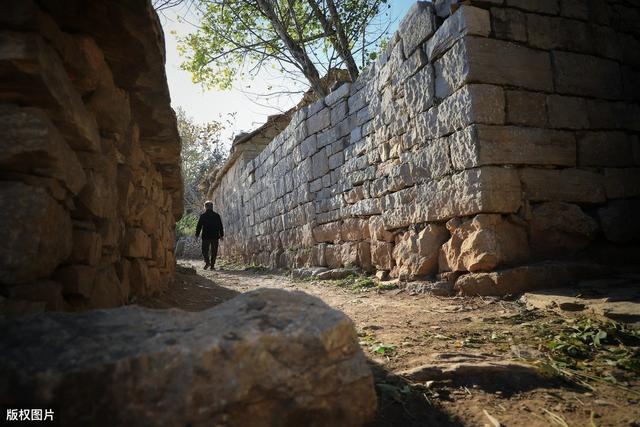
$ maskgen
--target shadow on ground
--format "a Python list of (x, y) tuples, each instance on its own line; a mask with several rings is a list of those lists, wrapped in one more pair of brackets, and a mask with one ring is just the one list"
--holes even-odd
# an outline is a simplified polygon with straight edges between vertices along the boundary
[(159, 309), (176, 308), (188, 311), (202, 311), (222, 303), (238, 295), (239, 292), (219, 285), (207, 278), (196, 274), (195, 270), (183, 268), (179, 268), (176, 274), (174, 281), (170, 284), (169, 289), (159, 294), (143, 298), (136, 302), (139, 305), (146, 307)]

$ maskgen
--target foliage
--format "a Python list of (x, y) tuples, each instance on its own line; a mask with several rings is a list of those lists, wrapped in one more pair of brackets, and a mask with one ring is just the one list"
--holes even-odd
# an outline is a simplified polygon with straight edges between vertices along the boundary
[(296, 77), (304, 75), (316, 93), (322, 95), (317, 87), (320, 71), (324, 74), (333, 68), (346, 67), (353, 80), (357, 76), (358, 68), (355, 58), (359, 58), (360, 68), (366, 66), (370, 60), (374, 59), (382, 41), (387, 34), (388, 22), (378, 19), (388, 5), (388, 0), (195, 0), (201, 24), (195, 33), (179, 38), (179, 52), (187, 59), (181, 67), (192, 74), (194, 82), (210, 88), (230, 89), (234, 81), (250, 75), (254, 77), (265, 66)]
[(176, 234), (178, 238), (183, 237), (194, 236), (195, 234), (198, 218), (196, 214), (191, 213), (183, 215), (181, 219), (176, 223)]
[(546, 360), (536, 362), (542, 369), (579, 384), (590, 389), (594, 388), (593, 384), (609, 384), (633, 394), (640, 396), (640, 394), (619, 383), (618, 379), (611, 374), (611, 368), (617, 368), (637, 376), (640, 372), (640, 331), (631, 329), (624, 325), (611, 321), (601, 321), (588, 318), (579, 318), (571, 321), (559, 320), (538, 325), (534, 329), (542, 343), (540, 347), (546, 356)]
[(178, 128), (182, 144), (181, 153), (185, 209), (187, 214), (201, 210), (204, 201), (203, 196), (198, 189), (198, 185), (206, 173), (221, 166), (225, 159), (226, 154), (220, 139), (225, 125), (229, 124), (229, 120), (225, 123), (218, 121), (213, 121), (203, 124), (198, 124), (179, 107), (176, 112), (178, 123)]
[(376, 284), (372, 278), (364, 276), (359, 276), (355, 274), (350, 274), (350, 275), (340, 280), (336, 280), (336, 286), (348, 288), (354, 291), (362, 291), (370, 289), (376, 287)]
[(640, 373), (640, 349), (631, 347), (640, 345), (640, 335), (637, 330), (631, 330), (622, 325), (612, 322), (600, 322), (590, 319), (581, 319), (568, 325), (546, 343), (546, 348), (555, 360), (573, 366), (577, 365), (576, 360), (592, 360), (598, 357), (603, 358), (610, 365)]

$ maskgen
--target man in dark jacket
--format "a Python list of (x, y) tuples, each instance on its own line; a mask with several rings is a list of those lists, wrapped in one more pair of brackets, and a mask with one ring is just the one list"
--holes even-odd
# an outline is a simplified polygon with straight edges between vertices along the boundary
[[(205, 212), (199, 216), (199, 220), (197, 224), (195, 237), (198, 238), (202, 230), (202, 252), (205, 262), (204, 269), (206, 269), (210, 266), (213, 271), (217, 255), (219, 239), (224, 241), (224, 231), (220, 215), (213, 211), (213, 204), (210, 200), (204, 203), (205, 208)], [(211, 258), (209, 258), (209, 251), (211, 248)]]

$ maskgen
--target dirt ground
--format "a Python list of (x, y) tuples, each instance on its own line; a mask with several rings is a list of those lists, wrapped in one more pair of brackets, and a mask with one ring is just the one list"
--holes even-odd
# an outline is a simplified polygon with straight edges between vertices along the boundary
[[(521, 302), (493, 298), (467, 297), (438, 297), (431, 295), (411, 295), (392, 286), (376, 286), (367, 281), (315, 281), (295, 279), (283, 274), (221, 262), (216, 271), (203, 270), (201, 261), (180, 260), (181, 272), (168, 292), (140, 302), (141, 305), (157, 308), (175, 307), (192, 311), (205, 310), (240, 293), (264, 287), (304, 291), (321, 299), (331, 306), (344, 312), (354, 321), (364, 350), (371, 362), (379, 398), (379, 411), (374, 426), (569, 426), (640, 426), (640, 379), (638, 374), (639, 336), (616, 330), (602, 331), (610, 325), (574, 316), (565, 317), (552, 311), (527, 310)], [(197, 275), (184, 270), (193, 267)], [(436, 374), (432, 372), (434, 365), (440, 369)], [(600, 340), (611, 344), (599, 346)], [(432, 368), (420, 370), (425, 364)], [(575, 343), (576, 336), (583, 341)]]

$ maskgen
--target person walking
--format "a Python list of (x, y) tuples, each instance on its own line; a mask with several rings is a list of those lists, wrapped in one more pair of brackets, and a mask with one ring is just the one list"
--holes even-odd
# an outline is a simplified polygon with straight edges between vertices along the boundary
[[(214, 269), (217, 255), (219, 240), (224, 240), (224, 231), (220, 215), (213, 210), (213, 203), (210, 201), (206, 201), (204, 205), (206, 211), (200, 215), (196, 229), (195, 237), (199, 238), (202, 231), (202, 253), (205, 262), (204, 269), (206, 269), (210, 266), (212, 271)], [(211, 249), (211, 255), (209, 259), (209, 252)]]

